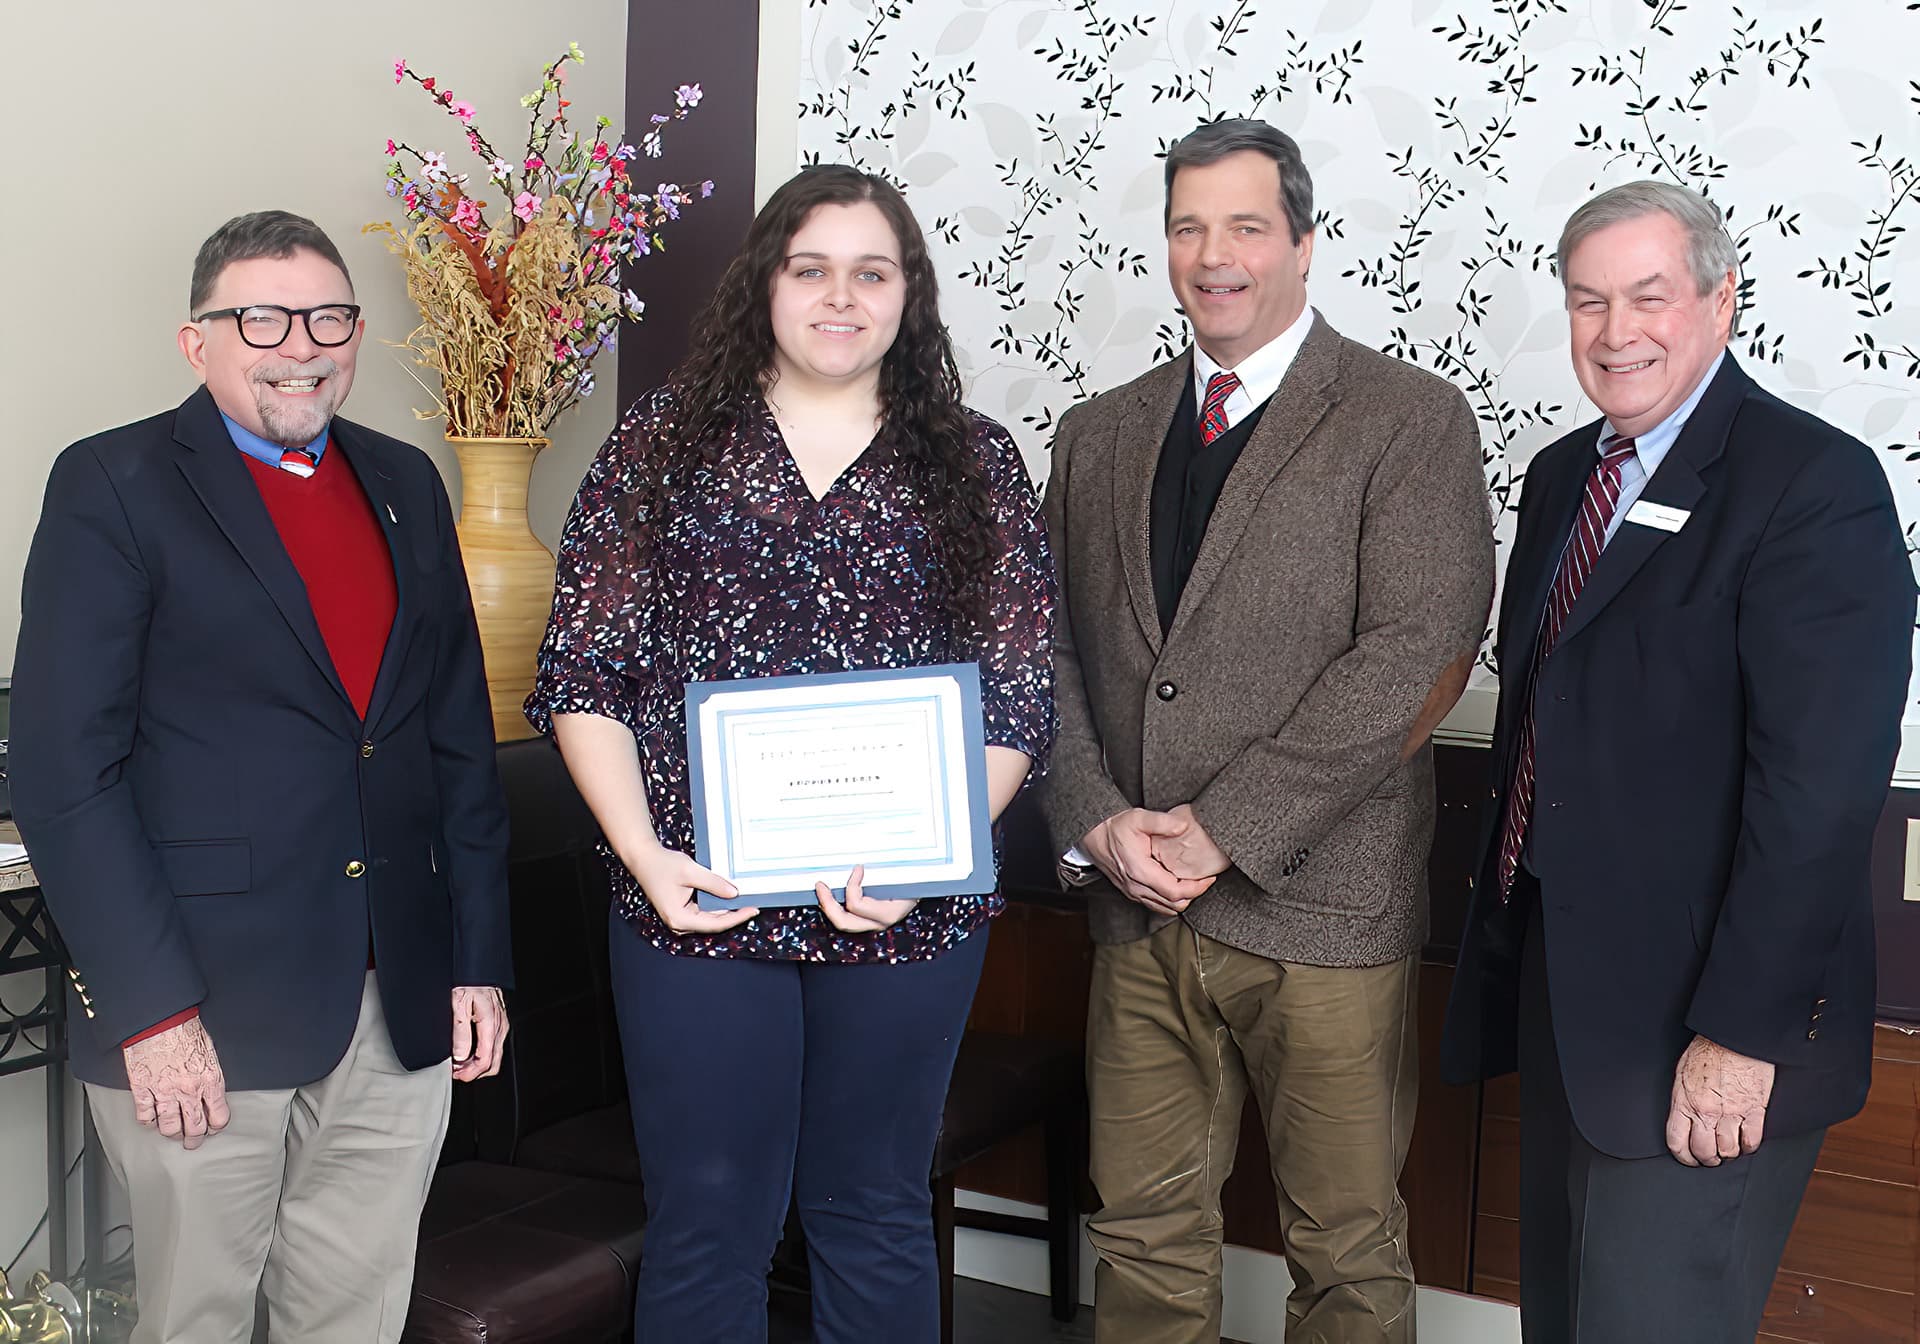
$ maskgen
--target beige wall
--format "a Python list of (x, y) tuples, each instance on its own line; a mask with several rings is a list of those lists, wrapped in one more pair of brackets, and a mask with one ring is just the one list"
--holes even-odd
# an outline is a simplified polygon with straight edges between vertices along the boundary
[[(575, 0), (547, 6), (473, 0), (451, 7), (354, 0), (297, 12), (248, 0), (190, 0), (169, 5), (77, 0), (58, 6), (3, 0), (0, 13), (7, 91), (20, 131), (8, 170), (4, 319), (0, 319), (0, 675), (13, 668), (20, 578), (50, 463), (68, 442), (173, 407), (195, 384), (174, 346), (194, 252), (204, 236), (232, 214), (267, 206), (296, 210), (321, 222), (344, 252), (371, 325), (346, 414), (432, 451), (457, 495), (457, 471), (433, 424), (414, 421), (410, 408), (426, 401), (381, 337), (400, 338), (414, 323), (394, 262), (360, 225), (396, 215), (382, 188), (383, 145), (388, 134), (464, 156), (453, 122), (414, 86), (394, 86), (392, 61), (404, 55), (480, 108), (481, 123), (504, 153), (525, 131), (518, 98), (533, 87), (540, 65), (577, 40), (589, 58), (569, 76), (576, 112), (620, 118), (624, 92), (626, 0)], [(39, 1216), (44, 1200), (43, 1080), (36, 1072), (0, 1081), (0, 1257), (13, 1254)], [(579, 477), (615, 417), (614, 366), (603, 358), (597, 373), (603, 391), (563, 422), (554, 447), (536, 464), (532, 502), (536, 531), (553, 545)], [(17, 1008), (38, 997), (37, 975), (0, 981), (0, 993)], [(43, 1235), (20, 1262), (20, 1276), (47, 1263)]]
[(806, 0), (762, 0), (759, 9), (759, 39), (755, 203), (757, 209), (775, 189), (795, 173), (798, 161), (798, 125), (793, 112), (800, 98), (800, 53), (802, 37), (802, 19)]
[[(9, 168), (5, 318), (0, 329), (0, 675), (13, 668), (20, 578), (50, 463), (68, 442), (176, 405), (195, 385), (173, 344), (196, 246), (223, 219), (253, 208), (284, 207), (316, 218), (343, 250), (371, 325), (346, 415), (430, 450), (457, 496), (457, 471), (434, 423), (415, 422), (410, 409), (427, 401), (381, 337), (400, 338), (415, 324), (394, 262), (360, 225), (398, 215), (380, 177), (388, 135), (448, 151), (450, 165), (468, 154), (453, 121), (414, 85), (394, 86), (391, 65), (402, 55), (479, 107), (481, 125), (505, 153), (527, 124), (517, 99), (534, 86), (540, 65), (577, 40), (589, 58), (569, 76), (574, 113), (622, 118), (626, 0), (576, 0), (545, 6), (499, 0), (467, 0), (455, 7), (352, 0), (305, 12), (235, 0), (148, 5), (116, 0), (72, 0), (63, 6), (0, 3), (0, 34), (10, 103), (23, 130)], [(577, 482), (615, 417), (613, 360), (604, 357), (596, 370), (602, 391), (560, 425), (554, 448), (535, 465), (532, 501), (536, 532), (553, 545)]]

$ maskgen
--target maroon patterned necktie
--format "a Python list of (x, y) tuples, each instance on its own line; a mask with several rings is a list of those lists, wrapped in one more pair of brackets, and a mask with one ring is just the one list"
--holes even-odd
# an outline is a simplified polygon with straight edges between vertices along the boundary
[(1224, 371), (1216, 373), (1209, 378), (1200, 419), (1201, 436), (1204, 444), (1209, 445), (1229, 428), (1225, 402), (1241, 384), (1237, 374)]
[[(1623, 466), (1635, 451), (1635, 440), (1614, 438), (1602, 444), (1602, 457), (1588, 479), (1584, 499), (1555, 576), (1535, 650), (1532, 684), (1536, 688), (1541, 670), (1556, 645), (1559, 634), (1605, 544), (1607, 529), (1619, 503)], [(1536, 731), (1532, 688), (1521, 728), (1519, 753), (1505, 813), (1499, 861), (1499, 894), (1502, 905), (1509, 900), (1533, 809), (1535, 786), (1534, 755)]]

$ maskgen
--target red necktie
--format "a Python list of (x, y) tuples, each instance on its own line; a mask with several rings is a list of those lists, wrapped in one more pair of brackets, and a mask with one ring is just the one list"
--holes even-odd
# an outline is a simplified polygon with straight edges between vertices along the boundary
[(1204, 444), (1209, 445), (1229, 428), (1225, 402), (1241, 384), (1236, 373), (1222, 371), (1209, 377), (1200, 420), (1201, 436)]
[[(1539, 675), (1591, 571), (1605, 545), (1607, 528), (1619, 503), (1623, 465), (1635, 452), (1635, 440), (1614, 438), (1602, 444), (1602, 458), (1590, 475), (1580, 511), (1568, 540), (1548, 599), (1535, 652), (1532, 685), (1537, 688)], [(1499, 863), (1499, 893), (1502, 904), (1509, 900), (1533, 809), (1535, 786), (1534, 758), (1535, 728), (1533, 693), (1531, 689), (1521, 729), (1519, 754), (1505, 812)]]

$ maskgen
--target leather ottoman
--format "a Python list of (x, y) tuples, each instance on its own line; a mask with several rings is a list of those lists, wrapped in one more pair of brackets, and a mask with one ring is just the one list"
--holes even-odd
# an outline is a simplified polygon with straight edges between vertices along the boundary
[(636, 1187), (469, 1160), (444, 1167), (437, 1174), (423, 1216), (412, 1306), (402, 1344), (600, 1344), (621, 1339), (632, 1324), (634, 1276), (639, 1263), (645, 1213)]

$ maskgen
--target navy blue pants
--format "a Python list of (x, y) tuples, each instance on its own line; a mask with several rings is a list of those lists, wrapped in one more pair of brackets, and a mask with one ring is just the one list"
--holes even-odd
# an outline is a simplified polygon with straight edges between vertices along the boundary
[(797, 1203), (810, 1254), (815, 1338), (818, 1344), (933, 1344), (938, 1338), (938, 1273), (931, 1225), (930, 1168), (950, 1076), (989, 939), (983, 929), (934, 960), (890, 965), (844, 965), (676, 956), (651, 947), (616, 913), (611, 932), (612, 979), (648, 1213), (636, 1305), (635, 1344), (749, 1344), (766, 1339), (766, 1280), (791, 1196)]

